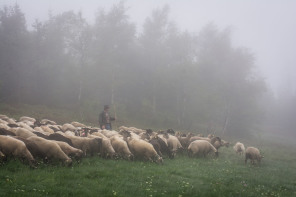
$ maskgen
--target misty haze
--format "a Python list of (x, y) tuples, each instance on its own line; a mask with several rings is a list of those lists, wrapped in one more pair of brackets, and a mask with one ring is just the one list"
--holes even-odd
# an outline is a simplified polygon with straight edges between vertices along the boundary
[(296, 196), (295, 172), (296, 102), (296, 56), (296, 31), (295, 14), (292, 8), (296, 3), (262, 2), (194, 2), (161, 1), (157, 3), (141, 1), (87, 1), (83, 4), (78, 1), (24, 1), (18, 2), (7, 0), (0, 3), (0, 174), (0, 195), (75, 196), (242, 196)]

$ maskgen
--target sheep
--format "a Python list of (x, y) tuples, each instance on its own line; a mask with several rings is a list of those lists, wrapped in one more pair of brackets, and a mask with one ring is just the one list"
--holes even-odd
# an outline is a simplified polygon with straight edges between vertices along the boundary
[(124, 131), (123, 133), (124, 139), (127, 143), (130, 150), (134, 155), (135, 157), (142, 158), (146, 159), (152, 162), (155, 161), (158, 163), (162, 163), (163, 161), (162, 157), (159, 156), (153, 147), (153, 145), (145, 141), (140, 139), (136, 139), (132, 137), (128, 131)]
[(197, 140), (192, 142), (191, 142), (189, 146), (188, 147), (188, 153), (189, 157), (198, 156), (200, 156), (207, 157), (205, 156), (212, 152), (215, 153), (215, 156), (218, 156), (218, 152), (216, 148), (209, 142), (205, 140)]
[(244, 144), (243, 144), (239, 142), (237, 142), (233, 147), (234, 150), (237, 154), (242, 155), (245, 153), (245, 148)]
[(62, 150), (67, 156), (76, 158), (77, 159), (81, 159), (83, 155), (83, 151), (79, 149), (75, 148), (71, 146), (67, 143), (66, 142), (51, 140), (54, 142), (58, 144)]
[(210, 140), (210, 142), (217, 150), (222, 146), (222, 142), (221, 138), (217, 137), (212, 137)]
[(7, 156), (11, 155), (18, 158), (22, 159), (22, 160), (26, 159), (31, 167), (34, 167), (35, 160), (30, 152), (27, 148), (25, 144), (25, 143), (10, 136), (0, 136), (0, 150), (3, 154)]
[(180, 142), (183, 148), (184, 147), (186, 150), (188, 148), (189, 144), (190, 138), (194, 136), (192, 135), (194, 134), (190, 133), (185, 137), (178, 137), (178, 139)]
[(39, 149), (39, 148), (35, 142), (31, 141), (28, 140), (22, 137), (18, 136), (12, 136), (12, 137), (25, 143), (25, 144), (27, 148), (33, 156), (35, 158), (39, 158), (44, 160), (45, 162), (46, 158), (46, 155), (40, 150)]
[(27, 124), (23, 122), (20, 122), (18, 123), (20, 127), (32, 132), (33, 131), (35, 130), (32, 128)]
[(20, 136), (24, 138), (27, 138), (32, 136), (36, 136), (37, 135), (32, 132), (24, 128), (19, 128), (17, 129), (15, 134), (18, 136)]
[(1, 114), (0, 115), (0, 119), (4, 120), (8, 120), (10, 118), (8, 116)]
[(11, 128), (6, 124), (0, 123), (0, 128), (2, 128), (6, 130), (9, 130)]
[(7, 125), (9, 123), (7, 121), (0, 119), (0, 124), (4, 124)]
[(83, 124), (78, 122), (71, 122), (71, 126), (72, 125), (75, 127), (85, 127), (87, 126)]
[(129, 149), (126, 141), (124, 141), (121, 137), (117, 136), (113, 136), (110, 138), (111, 144), (117, 154), (122, 157), (128, 160), (133, 159), (133, 155)]
[(228, 141), (222, 140), (221, 141), (222, 146), (224, 146), (228, 148), (230, 144)]
[(72, 125), (72, 124), (67, 123), (62, 126), (62, 131), (64, 132), (69, 131), (73, 131), (74, 132), (77, 128)]
[(196, 140), (205, 140), (209, 142), (211, 142), (211, 139), (207, 137), (204, 137), (194, 136), (190, 138), (189, 143), (190, 143)]
[(47, 133), (51, 134), (55, 133), (53, 132), (55, 131), (48, 126), (44, 125), (40, 127), (42, 128), (42, 130)]
[(74, 147), (83, 151), (85, 157), (89, 152), (92, 155), (94, 155), (94, 153), (98, 153), (101, 151), (102, 143), (102, 138), (96, 137), (98, 138), (77, 137), (79, 136), (66, 136), (72, 141), (73, 147)]
[(112, 160), (115, 156), (116, 158), (116, 152), (113, 147), (111, 143), (110, 139), (103, 135), (102, 136), (104, 137), (99, 137), (95, 135), (90, 135), (87, 137), (91, 138), (100, 139), (101, 141), (100, 153), (101, 157), (106, 158), (110, 157)]
[(27, 138), (28, 141), (32, 141), (33, 142), (37, 145), (38, 149), (42, 154), (46, 156), (47, 159), (56, 159), (61, 160), (64, 164), (68, 166), (72, 165), (72, 159), (67, 156), (62, 150), (58, 144), (53, 141), (44, 139), (44, 138), (39, 137), (35, 136), (34, 136)]
[(209, 142), (218, 150), (222, 145), (222, 143), (221, 138), (217, 137), (207, 138), (209, 137), (202, 137), (194, 136), (192, 137), (191, 137), (189, 141), (190, 143), (196, 140), (204, 140)]
[(23, 116), (19, 118), (19, 121), (25, 121), (36, 122), (36, 120), (37, 119), (33, 118), (27, 116)]
[(183, 149), (183, 148), (180, 142), (177, 137), (176, 137), (172, 135), (168, 134), (167, 137), (168, 135), (167, 140), (168, 146), (172, 154), (171, 157), (174, 158), (176, 154), (179, 149)]
[(67, 137), (62, 135), (58, 133), (52, 133), (54, 134), (50, 134), (48, 137), (49, 140), (53, 140), (65, 142), (71, 146), (73, 146), (71, 139), (67, 138)]
[(42, 119), (40, 122), (41, 124), (46, 125), (51, 124), (49, 125), (54, 125), (58, 124), (54, 121), (47, 119)]
[(154, 137), (150, 138), (149, 143), (152, 144), (157, 153), (160, 157), (163, 157), (163, 154), (161, 153), (166, 153), (170, 158), (171, 154), (171, 153), (168, 147), (161, 138), (156, 135)]
[(10, 118), (6, 120), (9, 124), (17, 124), (16, 120), (12, 118)]
[(0, 128), (0, 135), (6, 135), (15, 136), (15, 133), (12, 132), (3, 128)]
[(260, 164), (262, 158), (264, 158), (260, 153), (260, 152), (257, 148), (253, 147), (248, 147), (245, 152), (245, 164), (246, 164), (248, 159), (252, 160), (250, 161), (252, 162), (250, 163), (254, 165), (256, 160), (258, 165), (259, 164)]
[(118, 135), (118, 132), (116, 131), (110, 130), (112, 131), (108, 130), (105, 130), (105, 129), (100, 132), (105, 136), (109, 138), (115, 135)]

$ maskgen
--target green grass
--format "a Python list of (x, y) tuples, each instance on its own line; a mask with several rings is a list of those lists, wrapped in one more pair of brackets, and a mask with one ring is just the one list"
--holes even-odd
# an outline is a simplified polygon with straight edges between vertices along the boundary
[(262, 149), (265, 154), (261, 166), (252, 166), (249, 164), (245, 165), (243, 158), (235, 154), (231, 148), (221, 148), (219, 159), (207, 158), (206, 159), (200, 158), (191, 159), (184, 155), (178, 155), (174, 160), (166, 159), (163, 165), (158, 165), (153, 163), (138, 161), (131, 162), (123, 160), (106, 160), (98, 157), (84, 158), (80, 164), (76, 163), (71, 167), (65, 167), (59, 164), (51, 165), (40, 164), (38, 169), (31, 169), (27, 166), (17, 161), (12, 160), (0, 166), (0, 196), (236, 196), (281, 196), (285, 197), (290, 196), (296, 196), (296, 168), (295, 151), (284, 147), (278, 149), (272, 144), (268, 144)]
[[(255, 136), (254, 140), (242, 138), (238, 140), (242, 142), (247, 146), (254, 146), (260, 149), (264, 157), (260, 166), (245, 165), (243, 157), (235, 154), (232, 147), (220, 149), (219, 159), (207, 158), (189, 158), (185, 155), (179, 155), (173, 160), (165, 159), (163, 165), (158, 165), (154, 163), (138, 161), (131, 162), (123, 160), (108, 160), (97, 157), (84, 158), (81, 163), (74, 163), (72, 167), (65, 167), (60, 164), (40, 164), (37, 169), (32, 169), (18, 161), (11, 160), (7, 163), (0, 164), (0, 196), (123, 196), (216, 196), (226, 197), (253, 196), (280, 196), (285, 197), (296, 196), (296, 146), (293, 139), (283, 136), (278, 136), (261, 132)], [(64, 110), (51, 109), (43, 106), (22, 105), (18, 107), (0, 103), (0, 112), (16, 119), (23, 115), (39, 118), (48, 118), (61, 123), (79, 120), (77, 115)], [(237, 139), (230, 139), (234, 143)]]

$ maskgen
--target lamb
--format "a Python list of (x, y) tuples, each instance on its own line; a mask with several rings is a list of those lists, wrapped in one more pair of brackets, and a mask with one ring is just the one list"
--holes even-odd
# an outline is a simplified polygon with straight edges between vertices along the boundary
[(158, 163), (162, 163), (163, 161), (162, 157), (159, 156), (153, 147), (153, 145), (145, 141), (140, 139), (136, 139), (132, 137), (128, 131), (124, 131), (123, 133), (124, 139), (127, 143), (129, 147), (131, 152), (136, 156), (134, 157), (143, 158), (153, 162), (154, 161), (156, 161)]
[(7, 156), (11, 155), (15, 157), (19, 158), (23, 160), (26, 159), (31, 167), (34, 167), (35, 160), (30, 152), (27, 148), (25, 144), (21, 141), (9, 136), (0, 136), (0, 150), (3, 154)]
[(33, 141), (38, 147), (39, 151), (40, 151), (49, 159), (56, 159), (61, 160), (64, 164), (68, 166), (72, 165), (72, 159), (67, 156), (62, 150), (58, 144), (53, 141), (44, 139), (44, 138), (39, 137), (35, 136), (33, 136), (26, 139), (29, 141)]
[(216, 148), (209, 142), (205, 140), (198, 140), (191, 142), (188, 148), (188, 153), (189, 157), (198, 156), (200, 156), (207, 157), (205, 156), (212, 152), (215, 153), (215, 156), (218, 156), (218, 152)]
[(133, 155), (129, 149), (126, 141), (125, 141), (120, 137), (117, 136), (113, 136), (110, 138), (111, 144), (117, 154), (122, 157), (128, 160), (133, 159)]
[(242, 155), (245, 153), (245, 148), (244, 144), (243, 144), (239, 142), (237, 142), (233, 147), (233, 148), (237, 154)]
[(251, 161), (251, 164), (255, 164), (255, 161), (257, 161), (257, 164), (260, 164), (262, 158), (264, 158), (260, 153), (260, 152), (257, 148), (253, 147), (248, 147), (245, 152), (245, 164), (246, 164), (248, 159), (252, 160)]

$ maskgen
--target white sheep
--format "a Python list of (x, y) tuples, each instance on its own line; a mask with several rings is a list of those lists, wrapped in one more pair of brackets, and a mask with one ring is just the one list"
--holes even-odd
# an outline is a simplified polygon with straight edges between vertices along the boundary
[(122, 140), (124, 139), (118, 136), (115, 135), (110, 138), (110, 139), (112, 146), (117, 154), (122, 157), (129, 160), (133, 158), (133, 155), (129, 149), (126, 141)]
[(85, 127), (87, 126), (83, 124), (75, 121), (70, 123), (75, 127)]
[(33, 136), (28, 138), (27, 139), (27, 140), (35, 143), (38, 148), (38, 152), (39, 151), (48, 159), (56, 159), (61, 160), (64, 164), (68, 166), (72, 164), (72, 160), (63, 152), (61, 148), (56, 142), (51, 140), (47, 140), (43, 138), (35, 136)]
[(16, 135), (21, 137), (26, 138), (33, 136), (37, 136), (37, 135), (30, 131), (24, 128), (18, 128), (15, 133)]
[(65, 123), (62, 127), (62, 131), (66, 132), (66, 131), (70, 130), (68, 131), (73, 131), (74, 132), (77, 128), (72, 125), (73, 124)]
[(198, 140), (191, 142), (189, 146), (188, 147), (188, 153), (190, 157), (195, 156), (201, 156), (205, 157), (207, 155), (212, 152), (215, 153), (215, 156), (218, 156), (218, 152), (216, 148), (209, 142), (205, 140)]
[(248, 159), (250, 159), (252, 164), (256, 164), (255, 163), (256, 160), (258, 164), (260, 164), (261, 160), (263, 157), (260, 153), (260, 152), (257, 148), (253, 147), (248, 147), (245, 152), (245, 164), (246, 164)]
[(23, 116), (21, 117), (20, 117), (19, 121), (23, 121), (21, 122), (25, 121), (36, 122), (36, 120), (37, 119), (26, 116)]
[(163, 162), (162, 158), (158, 155), (154, 148), (152, 144), (149, 143), (144, 140), (133, 138), (128, 131), (124, 131), (126, 132), (123, 132), (124, 139), (127, 143), (130, 150), (132, 152), (135, 157), (142, 158), (146, 159), (153, 162), (154, 161), (158, 162), (156, 163), (161, 163)]
[(234, 150), (237, 154), (242, 155), (245, 153), (245, 147), (243, 143), (239, 142), (237, 142), (233, 147)]
[(183, 148), (180, 142), (177, 137), (172, 135), (168, 134), (167, 141), (169, 150), (171, 151), (172, 157), (175, 157), (176, 154), (179, 149), (183, 149)]
[(0, 135), (0, 152), (7, 156), (11, 155), (18, 158), (22, 159), (26, 159), (29, 162), (30, 166), (34, 167), (34, 163), (35, 161), (32, 155), (24, 143), (24, 142), (21, 141), (9, 136), (4, 136)]

